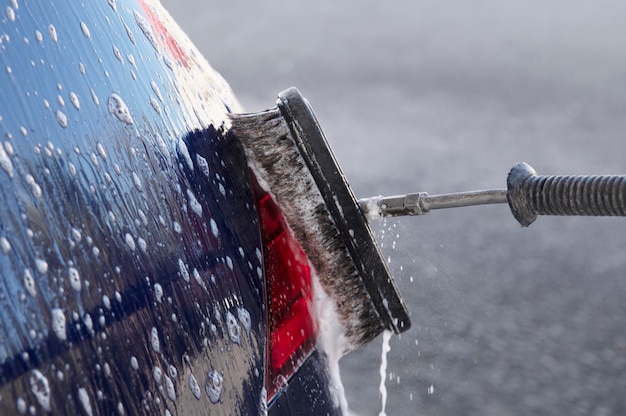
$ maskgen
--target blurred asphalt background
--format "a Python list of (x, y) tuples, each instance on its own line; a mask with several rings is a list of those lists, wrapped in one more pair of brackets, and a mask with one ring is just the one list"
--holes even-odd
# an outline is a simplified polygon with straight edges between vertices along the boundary
[[(166, 0), (165, 5), (216, 69), (225, 76), (248, 111), (272, 107), (278, 92), (295, 84), (312, 104), (357, 197), (423, 191), (431, 194), (503, 186), (509, 168), (518, 161), (528, 161), (540, 174), (626, 174), (626, 2), (616, 1), (460, 1), (291, 1), (227, 2)], [(521, 228), (504, 205), (450, 210), (373, 225), (412, 313), (413, 329), (392, 341), (387, 379), (389, 415), (626, 415), (626, 218), (540, 218), (526, 230)], [(358, 415), (377, 415), (381, 406), (378, 390), (381, 340), (342, 359), (342, 374), (351, 408)]]

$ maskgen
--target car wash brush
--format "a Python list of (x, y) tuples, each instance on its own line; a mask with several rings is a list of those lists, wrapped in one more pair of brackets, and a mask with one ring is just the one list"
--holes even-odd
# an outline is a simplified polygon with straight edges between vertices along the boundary
[(368, 223), (343, 174), (323, 134), (310, 106), (297, 89), (291, 88), (279, 94), (276, 107), (258, 113), (231, 115), (232, 125), (231, 132), (244, 146), (249, 162), (259, 181), (274, 198), (284, 215), (290, 228), (306, 254), (325, 292), (334, 302), (339, 322), (348, 341), (344, 352), (354, 349), (387, 330), (399, 333), (408, 329), (410, 325), (407, 309), (376, 243)]

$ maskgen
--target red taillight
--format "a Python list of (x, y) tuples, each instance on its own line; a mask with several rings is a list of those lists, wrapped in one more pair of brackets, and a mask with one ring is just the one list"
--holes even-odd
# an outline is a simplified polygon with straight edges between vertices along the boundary
[(313, 318), (311, 280), (310, 266), (306, 256), (299, 244), (291, 233), (279, 208), (270, 195), (255, 184), (254, 188), (261, 225), (265, 271), (268, 336), (268, 359), (266, 375), (266, 385), (268, 401), (278, 392), (314, 348), (316, 327)]

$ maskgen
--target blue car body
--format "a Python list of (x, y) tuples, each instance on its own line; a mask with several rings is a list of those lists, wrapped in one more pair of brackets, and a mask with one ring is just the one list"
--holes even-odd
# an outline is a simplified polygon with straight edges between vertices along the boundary
[(313, 350), (298, 365), (299, 370), (273, 398), (267, 398), (266, 381), (268, 346), (264, 251), (255, 199), (243, 149), (228, 131), (228, 113), (242, 111), (227, 84), (207, 63), (158, 3), (140, 1), (40, 2), (13, 0), (3, 9), (0, 24), (0, 264), (0, 414), (264, 414), (336, 414), (340, 412), (331, 394), (324, 354)]

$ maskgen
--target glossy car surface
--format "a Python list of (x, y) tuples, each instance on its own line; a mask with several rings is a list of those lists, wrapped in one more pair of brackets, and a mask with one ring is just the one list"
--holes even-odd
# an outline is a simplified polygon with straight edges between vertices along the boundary
[[(0, 414), (52, 413), (59, 414), (257, 414), (267, 411), (266, 372), (268, 352), (263, 240), (243, 148), (228, 133), (227, 113), (241, 109), (225, 81), (213, 71), (159, 4), (139, 1), (31, 2), (14, 0), (4, 8), (0, 24), (0, 187)], [(330, 396), (324, 355), (314, 351), (294, 366), (300, 372), (269, 402), (271, 414), (322, 414), (339, 412)]]

